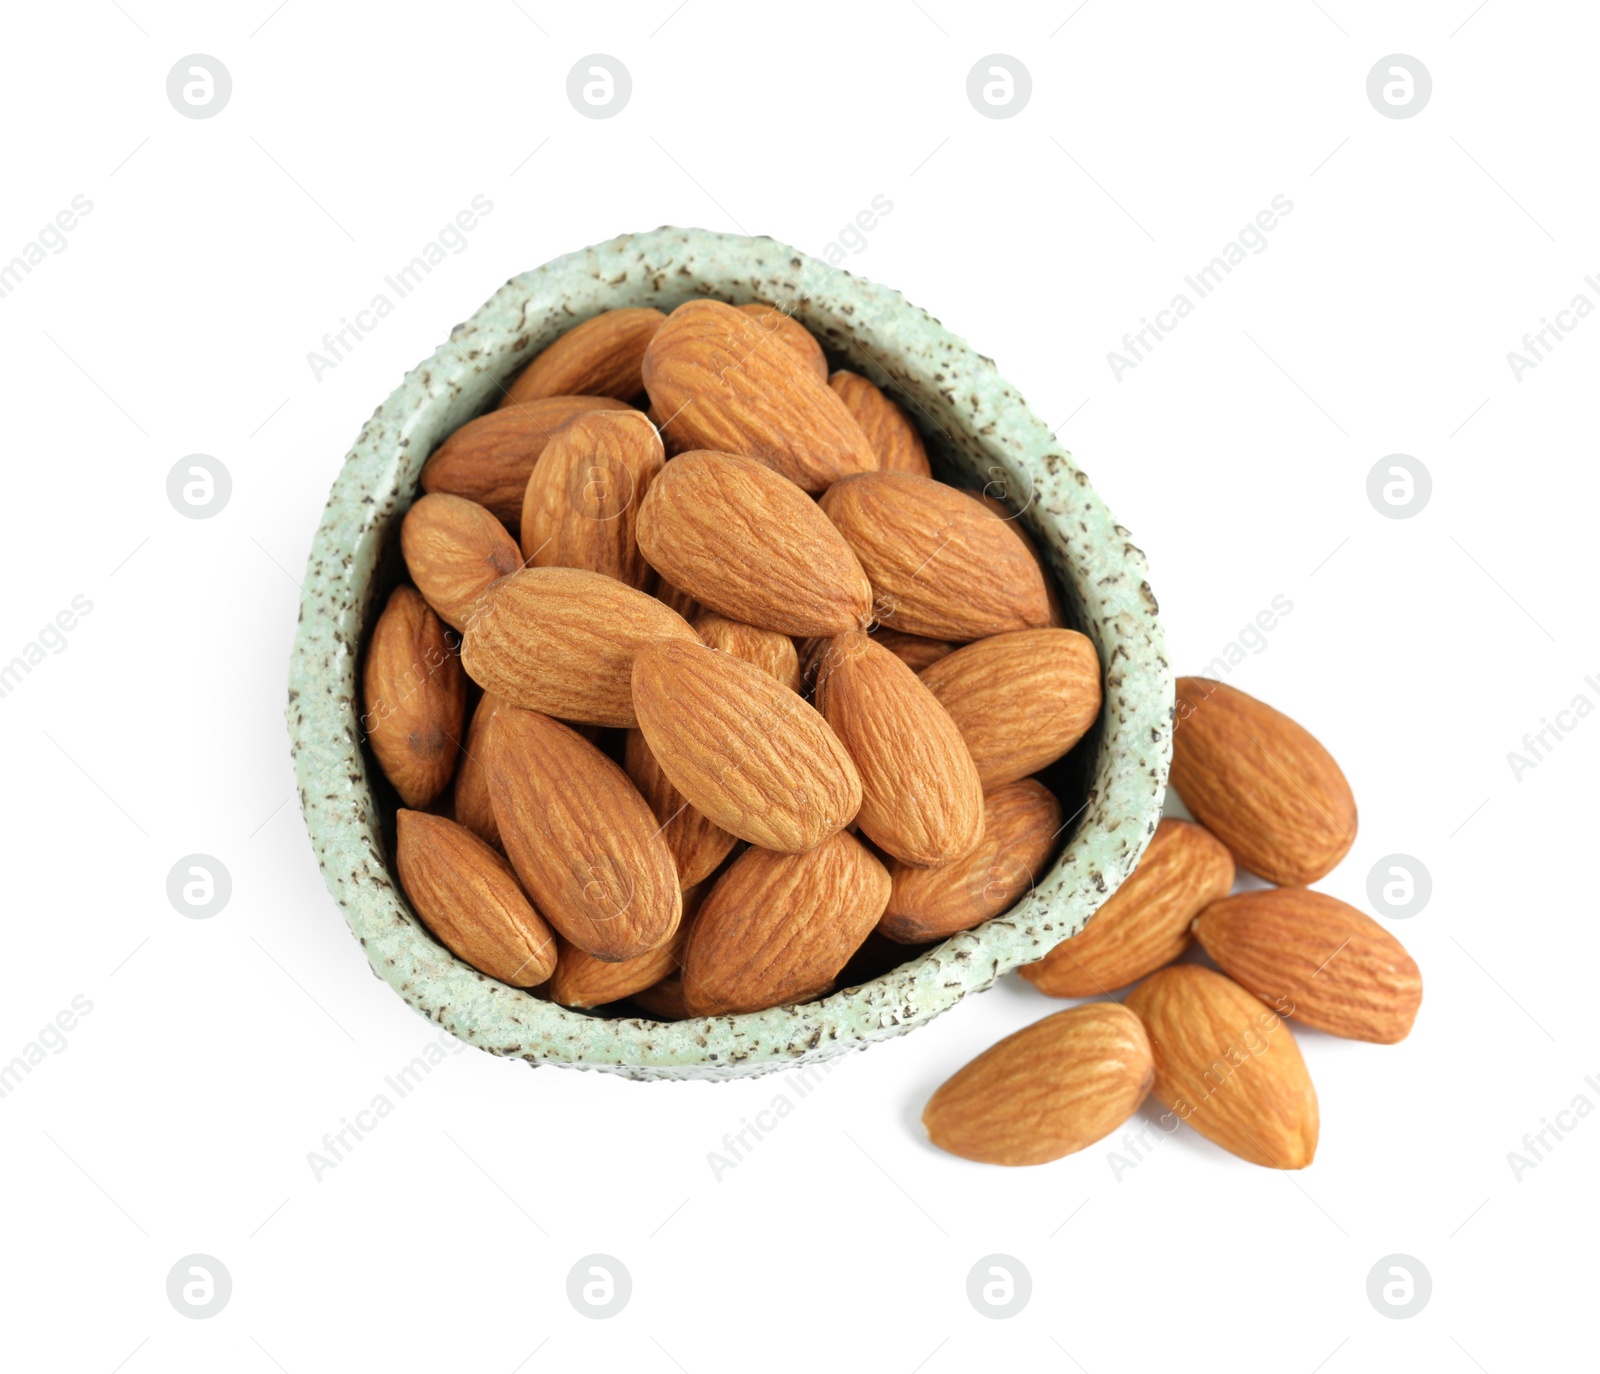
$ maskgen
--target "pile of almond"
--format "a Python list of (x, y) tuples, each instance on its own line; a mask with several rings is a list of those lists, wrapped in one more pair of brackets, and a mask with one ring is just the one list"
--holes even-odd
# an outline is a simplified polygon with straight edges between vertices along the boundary
[(870, 935), (918, 946), (976, 926), (1022, 898), (1057, 848), (1064, 809), (1036, 775), (1074, 748), (1101, 710), (1101, 670), (1091, 641), (1069, 628), (1038, 553), (1001, 501), (933, 480), (921, 435), (898, 405), (867, 378), (830, 368), (819, 342), (791, 316), (770, 307), (695, 300), (671, 312), (619, 308), (578, 324), (527, 364), (496, 409), (460, 427), (429, 457), (399, 540), (410, 582), (394, 587), (365, 647), (362, 720), (373, 755), (399, 796), (394, 863), (415, 912), (449, 950), (488, 976), (579, 1009), (630, 1001), (656, 1019), (747, 1012), (827, 994)]
[[(1179, 680), (1171, 781), (1196, 822), (1162, 819), (1137, 869), (1079, 933), (1019, 972), (1043, 992), (1062, 998), (1107, 997), (1137, 981), (1123, 1003), (1098, 1001), (1057, 1013), (999, 1042), (945, 1083), (928, 1102), (923, 1119), (934, 1144), (970, 1159), (1009, 1165), (1041, 1163), (1081, 1150), (1118, 1128), (1152, 1092), (1165, 1109), (1157, 1124), (1170, 1133), (1184, 1122), (1233, 1154), (1270, 1168), (1301, 1169), (1312, 1162), (1320, 1130), (1316, 1094), (1287, 1020), (1353, 1039), (1394, 1044), (1409, 1034), (1422, 999), (1419, 969), (1397, 940), (1364, 912), (1305, 886), (1326, 876), (1350, 850), (1358, 823), (1353, 795), (1341, 770), (1320, 743), (1289, 717), (1224, 683), (1191, 677)], [(1230, 896), (1237, 866), (1280, 886)], [(1179, 960), (1194, 942), (1220, 970)]]

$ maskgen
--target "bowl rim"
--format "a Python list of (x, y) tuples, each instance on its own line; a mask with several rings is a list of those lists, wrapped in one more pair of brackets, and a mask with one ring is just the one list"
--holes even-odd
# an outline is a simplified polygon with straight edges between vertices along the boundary
[[(1162, 812), (1170, 760), (1174, 685), (1144, 558), (1054, 436), (986, 359), (901, 294), (769, 239), (665, 226), (581, 249), (509, 280), (396, 388), (362, 429), (336, 478), (310, 551), (290, 667), (287, 719), (302, 811), (328, 887), (374, 971), (420, 1013), (467, 1043), (501, 1056), (609, 1070), (633, 1078), (727, 1078), (793, 1067), (918, 1027), (1076, 932), (1135, 866)], [(390, 530), (415, 497), (422, 462), (445, 435), (486, 408), (515, 371), (560, 333), (604, 309), (633, 305), (671, 306), (696, 295), (769, 302), (792, 312), (846, 365), (895, 390), (942, 439), (941, 458), (970, 477), (1026, 494), (1023, 519), (1100, 655), (1105, 693), (1088, 797), (1061, 854), (1021, 903), (866, 983), (797, 1006), (675, 1022), (590, 1016), (499, 983), (452, 956), (418, 923), (391, 876), (358, 731), (361, 636)]]

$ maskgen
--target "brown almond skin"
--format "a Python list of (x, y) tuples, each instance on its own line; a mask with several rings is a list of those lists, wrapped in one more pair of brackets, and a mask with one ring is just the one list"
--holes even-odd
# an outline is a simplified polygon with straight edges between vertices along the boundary
[(484, 693), (474, 710), (461, 746), (461, 755), (456, 775), (453, 797), (455, 821), (498, 850), (501, 846), (498, 824), (494, 816), (486, 767), (489, 730), (501, 701), (491, 693)]
[(658, 764), (677, 790), (713, 823), (737, 837), (771, 850), (794, 853), (814, 848), (853, 819), (862, 801), (861, 780), (849, 755), (817, 710), (761, 669), (696, 642), (668, 640), (647, 647), (638, 654), (633, 669), (633, 698), (638, 724)]
[(1349, 784), (1331, 755), (1308, 731), (1287, 716), (1228, 684), (1201, 678), (1178, 679), (1171, 782), (1191, 813), (1229, 847), (1240, 866), (1280, 886), (1303, 886), (1324, 877), (1349, 852), (1357, 832), (1357, 810)]
[(626, 401), (644, 392), (640, 366), (646, 347), (666, 317), (654, 308), (624, 308), (604, 312), (569, 330), (535, 357), (513, 382), (500, 404), (504, 408), (557, 395), (582, 394), (611, 397)]
[(937, 639), (966, 642), (1009, 631), (1049, 625), (1051, 609), (1043, 575), (1031, 551), (1013, 527), (958, 490), (908, 472), (871, 472), (838, 480), (821, 496), (821, 507), (856, 554), (872, 585), (878, 622), (893, 629)]
[(500, 582), (484, 596), (462, 642), (462, 664), (475, 681), (513, 705), (577, 723), (619, 727), (635, 726), (630, 676), (635, 655), (645, 645), (670, 637), (700, 643), (690, 626), (661, 602), (604, 574), (573, 568), (527, 568)]
[(768, 672), (785, 686), (795, 691), (800, 690), (800, 667), (798, 654), (792, 638), (779, 632), (759, 629), (708, 611), (692, 621), (696, 634), (709, 646), (734, 655)]
[(465, 713), (466, 687), (461, 661), (447, 639), (443, 623), (415, 588), (403, 584), (394, 589), (372, 632), (363, 673), (363, 712), (360, 723), (381, 769), (409, 808), (425, 808), (448, 786), (454, 774)]
[(953, 863), (924, 869), (896, 861), (889, 865), (893, 887), (890, 900), (878, 928), (880, 933), (902, 944), (924, 944), (976, 926), (1015, 905), (1027, 895), (1055, 849), (1062, 820), (1061, 804), (1049, 790), (1033, 779), (1024, 779), (995, 789), (984, 796), (982, 837), (973, 852)]
[(1136, 1111), (1149, 1092), (1154, 1077), (1150, 1043), (1138, 1018), (1116, 1003), (1095, 1003), (1056, 1013), (999, 1041), (939, 1087), (924, 1109), (923, 1119), (931, 1144), (965, 1159), (1008, 1166), (1037, 1165), (1080, 1151), (1111, 1133)]
[(682, 1001), (683, 948), (694, 925), (694, 915), (710, 890), (709, 882), (687, 890), (683, 894), (683, 916), (672, 939), (651, 952), (616, 963), (606, 963), (557, 937), (558, 954), (554, 976), (550, 977), (550, 1001), (573, 1008), (591, 1008), (637, 996), (670, 979), (678, 982), (678, 998)]
[(496, 713), (488, 754), (491, 796), (506, 852), (523, 886), (547, 920), (565, 939), (599, 959), (614, 962), (643, 955), (669, 941), (678, 927), (682, 908), (677, 872), (653, 814), (620, 767), (572, 729), (539, 713), (503, 706)]
[[(1000, 520), (1009, 523), (1018, 539), (1023, 542), (1039, 569), (1044, 581), (1049, 600), (1050, 612), (1049, 626), (1061, 628), (1068, 625), (1058, 584), (1037, 545), (1022, 526), (1016, 512), (1002, 500), (987, 490), (961, 488), (962, 493), (976, 500)], [(993, 483), (1001, 490), (1005, 490), (1005, 482)]]
[(663, 418), (653, 406), (645, 412), (661, 439), (666, 457), (670, 459), (687, 450), (679, 443), (665, 430)]
[(530, 987), (544, 983), (556, 966), (556, 945), (552, 932), (528, 900), (505, 858), (476, 836), (451, 820), (408, 809), (397, 811), (396, 866), (407, 897), (427, 927), (452, 953), (485, 974), (513, 987)]
[[(869, 631), (870, 638), (889, 650), (917, 674), (960, 646), (944, 641), (935, 641), (878, 627)], [(798, 647), (801, 670), (802, 690), (814, 689), (818, 672), (831, 642), (831, 637), (815, 637), (801, 640)]]
[(1266, 1167), (1297, 1171), (1314, 1159), (1319, 1130), (1318, 1100), (1298, 1047), (1283, 1016), (1225, 976), (1195, 964), (1180, 964), (1157, 971), (1131, 992), (1123, 1004), (1143, 1021), (1151, 1044), (1155, 1070), (1154, 1095), (1177, 1117), (1232, 1154)]
[(1409, 1034), (1422, 1001), (1422, 982), (1419, 968), (1397, 939), (1370, 916), (1331, 896), (1300, 888), (1283, 888), (1228, 896), (1205, 908), (1194, 923), (1194, 937), (1225, 973), (1258, 998), (1279, 1005), (1292, 1002), (1294, 1019), (1342, 1037), (1387, 1044), (1398, 1043)]
[(872, 638), (895, 654), (915, 672), (919, 673), (955, 650), (958, 646), (948, 641), (930, 639), (880, 627), (871, 631)]
[(648, 589), (656, 597), (687, 621), (693, 623), (703, 612), (703, 608), (690, 596), (657, 575)]
[(679, 937), (675, 935), (671, 941), (654, 951), (618, 962), (601, 961), (570, 944), (562, 942), (550, 989), (551, 1000), (562, 1006), (575, 1009), (588, 1009), (628, 998), (678, 972), (677, 953)]
[(721, 829), (686, 801), (662, 771), (641, 731), (636, 728), (626, 732), (624, 768), (658, 820), (662, 836), (675, 862), (681, 887), (687, 890), (702, 882), (716, 870), (737, 842), (736, 837)]
[(653, 575), (637, 545), (636, 526), (641, 501), (664, 465), (665, 454), (654, 426), (640, 411), (593, 412), (576, 416), (552, 436), (528, 481), (521, 513), (521, 555), (531, 567), (559, 566), (583, 568), (609, 575), (631, 587), (644, 589)]
[(876, 456), (879, 470), (908, 472), (931, 478), (932, 474), (923, 439), (902, 408), (888, 397), (870, 380), (852, 372), (841, 370), (833, 373), (829, 380), (830, 387), (840, 398), (865, 433)]
[(1102, 705), (1101, 668), (1092, 642), (1074, 630), (1043, 628), (999, 634), (958, 649), (923, 670), (919, 677), (957, 723), (977, 765), (986, 789), (1036, 773), (1067, 753), (1093, 725)]
[(631, 1000), (651, 1018), (660, 1021), (673, 1021), (686, 1019), (689, 1014), (686, 1008), (681, 972), (675, 972), (654, 985), (631, 994)]
[(983, 790), (975, 764), (955, 723), (909, 667), (859, 629), (834, 639), (820, 662), (815, 697), (817, 708), (850, 754), (862, 781), (862, 803), (857, 819), (862, 832), (892, 857), (920, 867), (949, 864), (970, 854), (978, 844), (983, 829)]
[(877, 461), (863, 431), (828, 385), (804, 364), (792, 348), (774, 345), (772, 334), (746, 314), (722, 302), (699, 300), (679, 306), (655, 335), (645, 353), (642, 376), (653, 408), (661, 417), (671, 442), (686, 450), (710, 450), (746, 454), (810, 492), (819, 492), (844, 475), (873, 470)]
[(789, 635), (832, 635), (865, 623), (872, 609), (872, 587), (846, 541), (802, 490), (757, 461), (729, 453), (694, 451), (675, 457), (646, 493), (636, 526), (641, 550), (660, 576), (710, 609), (733, 620)]
[(518, 536), (522, 504), (528, 479), (552, 434), (576, 415), (590, 411), (628, 411), (628, 404), (605, 396), (550, 396), (509, 409), (498, 410), (468, 422), (451, 434), (427, 460), (420, 478), (424, 492), (455, 494), (483, 505), (500, 520), (513, 539)]
[(827, 360), (820, 345), (810, 331), (790, 314), (776, 307), (760, 302), (751, 302), (735, 307), (775, 335), (775, 341), (791, 349), (804, 367), (824, 382), (829, 381)]
[(1020, 967), (1018, 972), (1045, 994), (1057, 997), (1085, 997), (1109, 993), (1132, 983), (1178, 958), (1190, 945), (1193, 918), (1214, 901), (1227, 896), (1236, 875), (1232, 856), (1222, 843), (1197, 824), (1174, 818), (1161, 819), (1136, 869), (1090, 919), (1082, 931), (1058, 945), (1040, 961)]
[(841, 831), (805, 854), (790, 856), (752, 847), (739, 857), (717, 881), (698, 912), (683, 956), (683, 988), (688, 1016), (726, 1015), (811, 1000), (828, 987), (876, 923), (888, 898), (891, 882), (882, 864), (854, 837)]
[(401, 549), (407, 568), (423, 597), (439, 616), (456, 631), (463, 631), (480, 597), (499, 579), (517, 571), (523, 562), (516, 543), (489, 509), (464, 498), (443, 493), (423, 495), (408, 511), (401, 525)]
[(682, 952), (697, 909), (707, 892), (704, 886), (683, 892), (683, 915), (674, 936), (659, 948), (625, 961), (604, 962), (564, 941), (558, 941), (559, 952), (549, 989), (552, 1001), (569, 1008), (588, 1009), (628, 998), (680, 973)]

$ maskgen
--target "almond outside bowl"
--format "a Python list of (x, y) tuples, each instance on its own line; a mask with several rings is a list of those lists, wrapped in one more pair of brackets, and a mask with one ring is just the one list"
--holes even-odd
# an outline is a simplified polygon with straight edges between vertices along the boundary
[[(1174, 689), (1144, 558), (1046, 427), (985, 358), (895, 291), (841, 271), (774, 241), (686, 228), (617, 237), (511, 279), (388, 397), (364, 426), (335, 481), (310, 553), (290, 671), (287, 718), (304, 819), (326, 882), (373, 970), (417, 1011), (472, 1046), (503, 1057), (605, 1070), (636, 1079), (724, 1079), (779, 1070), (843, 1053), (912, 1030), (1077, 932), (1134, 868), (1160, 816), (1170, 760)], [(676, 1023), (585, 1014), (501, 984), (450, 955), (421, 925), (401, 893), (386, 852), (387, 786), (362, 749), (357, 671), (368, 620), (397, 575), (392, 536), (413, 498), (424, 459), (456, 427), (493, 407), (514, 372), (565, 331), (607, 308), (650, 305), (666, 311), (695, 296), (764, 301), (791, 311), (821, 341), (833, 364), (862, 373), (900, 399), (923, 432), (938, 477), (1006, 500), (1041, 550), (1058, 584), (1069, 621), (1095, 642), (1104, 671), (1104, 707), (1097, 725), (1049, 777), (1071, 819), (1060, 855), (1024, 901), (980, 926), (919, 953), (891, 971), (808, 1004)]]

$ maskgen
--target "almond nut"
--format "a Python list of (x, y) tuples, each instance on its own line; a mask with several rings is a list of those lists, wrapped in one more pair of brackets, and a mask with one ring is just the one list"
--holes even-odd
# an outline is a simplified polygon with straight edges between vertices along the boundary
[(878, 931), (903, 945), (928, 943), (976, 926), (1013, 906), (1027, 896), (1055, 849), (1062, 821), (1061, 804), (1049, 790), (1031, 778), (1000, 786), (983, 797), (983, 832), (976, 849), (960, 860), (933, 868), (919, 868), (900, 862), (891, 863), (892, 893)]
[(1051, 610), (1043, 574), (1030, 549), (1010, 523), (996, 518), (982, 504), (937, 481), (906, 472), (870, 472), (834, 482), (821, 497), (821, 507), (858, 557), (875, 593), (877, 620), (891, 628), (932, 638), (966, 642), (1009, 631), (1049, 625)]
[(466, 685), (461, 662), (448, 640), (442, 622), (416, 589), (402, 584), (394, 589), (373, 630), (363, 673), (363, 712), (360, 723), (383, 772), (409, 808), (422, 808), (434, 800), (452, 780), (465, 713)]
[(634, 588), (644, 588), (652, 573), (638, 547), (635, 529), (641, 501), (664, 465), (664, 451), (653, 424), (639, 411), (593, 412), (576, 416), (552, 436), (528, 481), (521, 513), (521, 554), (532, 567), (576, 567), (607, 574)]
[(775, 335), (775, 341), (791, 349), (803, 366), (824, 382), (828, 382), (828, 364), (822, 348), (810, 331), (790, 314), (776, 307), (760, 302), (750, 302), (736, 308)]
[(1067, 753), (1083, 737), (1100, 713), (1102, 698), (1100, 665), (1092, 642), (1074, 630), (1043, 628), (999, 634), (958, 649), (924, 669), (919, 677), (959, 726), (987, 789), (1033, 774)]
[(641, 362), (648, 343), (665, 319), (663, 312), (652, 308), (624, 308), (606, 311), (570, 329), (542, 351), (516, 376), (500, 405), (505, 408), (556, 395), (587, 394), (629, 400), (642, 394)]
[(955, 650), (957, 646), (949, 641), (930, 639), (880, 627), (871, 631), (872, 638), (895, 654), (915, 672), (919, 673)]
[(1113, 992), (1174, 961), (1189, 947), (1192, 920), (1205, 906), (1229, 894), (1235, 875), (1234, 863), (1226, 847), (1202, 827), (1176, 818), (1161, 819), (1136, 869), (1089, 919), (1087, 925), (1077, 934), (1059, 944), (1040, 961), (1022, 966), (1018, 972), (1048, 996), (1085, 997)]
[(665, 1022), (686, 1019), (688, 1015), (683, 988), (681, 972), (675, 972), (651, 987), (632, 994), (630, 1000), (639, 1007), (652, 1019)]
[(701, 883), (715, 871), (737, 843), (736, 837), (721, 829), (685, 800), (662, 771), (641, 731), (635, 727), (626, 733), (624, 762), (626, 771), (659, 822), (661, 835), (674, 859), (681, 887), (687, 889)]
[(454, 954), (478, 970), (512, 987), (532, 987), (547, 980), (556, 966), (556, 946), (552, 933), (528, 900), (504, 858), (475, 835), (451, 820), (408, 809), (397, 811), (396, 864), (403, 889), (424, 924)]
[(686, 450), (701, 449), (747, 454), (810, 492), (819, 492), (843, 475), (872, 470), (877, 463), (865, 436), (842, 402), (792, 348), (772, 341), (775, 336), (742, 311), (717, 301), (699, 300), (678, 307), (655, 335), (645, 353), (642, 376), (653, 408), (661, 418), (671, 442)]
[(725, 831), (768, 849), (792, 853), (811, 849), (853, 820), (862, 800), (860, 777), (850, 757), (819, 712), (760, 668), (700, 644), (673, 639), (654, 644), (639, 652), (633, 668), (633, 701), (639, 726), (661, 770), (688, 802)]
[(569, 727), (538, 713), (503, 706), (496, 711), (488, 755), (491, 797), (505, 850), (523, 886), (547, 921), (567, 940), (600, 960), (619, 961), (645, 954), (668, 942), (678, 927), (682, 908), (676, 869), (651, 811), (620, 767)]
[(565, 941), (558, 940), (558, 956), (550, 984), (550, 998), (560, 1006), (583, 1009), (601, 1006), (628, 998), (680, 973), (682, 950), (704, 891), (704, 887), (686, 890), (683, 895), (684, 911), (677, 931), (669, 941), (654, 950), (627, 960), (606, 963)]
[(1315, 1154), (1319, 1124), (1317, 1097), (1297, 1044), (1280, 1013), (1262, 1003), (1229, 978), (1199, 965), (1182, 964), (1159, 970), (1134, 989), (1123, 1004), (1142, 1019), (1151, 1043), (1155, 1070), (1154, 1095), (1177, 1117), (1229, 1152), (1266, 1167), (1294, 1170), (1309, 1166)]
[(483, 505), (500, 520), (512, 538), (518, 537), (521, 510), (528, 479), (552, 434), (575, 415), (591, 411), (627, 411), (627, 404), (604, 396), (549, 396), (474, 419), (452, 433), (426, 461), (420, 478), (424, 492), (458, 495)]
[(766, 671), (785, 686), (796, 692), (800, 691), (800, 664), (793, 639), (779, 632), (761, 629), (707, 611), (691, 622), (698, 636), (708, 646), (733, 655)]
[(1205, 908), (1194, 923), (1195, 938), (1224, 972), (1257, 997), (1278, 1005), (1291, 1004), (1294, 1019), (1336, 1035), (1377, 1043), (1397, 1043), (1409, 1035), (1422, 999), (1421, 971), (1397, 939), (1371, 917), (1332, 896), (1300, 888), (1282, 888), (1227, 896)]
[(753, 459), (709, 451), (694, 451), (674, 458), (647, 492), (637, 518), (640, 549), (660, 576), (713, 611), (740, 622), (790, 635), (830, 635), (863, 624), (871, 612), (872, 588), (846, 541), (801, 489)]
[(489, 730), (500, 702), (493, 694), (485, 692), (473, 712), (461, 748), (461, 755), (455, 780), (453, 806), (455, 820), (494, 848), (500, 848), (499, 830), (493, 811), (486, 766)]
[(628, 727), (635, 724), (630, 677), (635, 656), (644, 645), (671, 638), (700, 643), (689, 625), (659, 601), (600, 573), (574, 568), (527, 568), (500, 582), (483, 598), (462, 642), (462, 663), (473, 680), (513, 705), (573, 722)]
[(809, 1000), (828, 987), (876, 923), (889, 896), (889, 878), (881, 863), (853, 836), (838, 832), (806, 854), (791, 856), (753, 847), (740, 856), (715, 883), (696, 916), (683, 956), (683, 985), (686, 1010), (690, 1016), (726, 1015)]
[(648, 589), (657, 598), (691, 624), (702, 612), (701, 605), (690, 596), (663, 579), (658, 574)]
[(1151, 1047), (1139, 1018), (1115, 1003), (1096, 1003), (1058, 1012), (999, 1041), (938, 1088), (924, 1110), (923, 1121), (933, 1145), (966, 1159), (1009, 1166), (1042, 1164), (1075, 1153), (1105, 1137), (1130, 1117), (1148, 1095), (1153, 1077)]
[(865, 433), (876, 457), (878, 470), (909, 472), (930, 478), (932, 474), (924, 443), (921, 436), (901, 407), (891, 400), (871, 380), (852, 372), (841, 370), (833, 373), (829, 380), (830, 387), (840, 398)]
[[(976, 500), (1000, 520), (1009, 524), (1019, 540), (1023, 542), (1039, 569), (1047, 591), (1050, 610), (1049, 626), (1060, 628), (1067, 627), (1068, 623), (1055, 576), (1045, 561), (1037, 545), (1022, 527), (1017, 513), (1005, 501), (993, 495), (987, 487), (980, 490), (961, 488), (962, 493)], [(1005, 482), (999, 479), (990, 485), (1005, 491)]]
[(1191, 813), (1229, 847), (1239, 865), (1275, 884), (1300, 886), (1314, 882), (1329, 873), (1351, 848), (1357, 831), (1357, 810), (1349, 784), (1328, 751), (1305, 728), (1272, 707), (1224, 683), (1202, 678), (1178, 679), (1171, 782)]
[(423, 495), (408, 511), (401, 525), (401, 547), (406, 566), (423, 597), (447, 624), (459, 632), (464, 630), (480, 597), (498, 580), (519, 570), (523, 560), (515, 542), (491, 512), (471, 500), (443, 493)]
[(955, 723), (907, 665), (858, 629), (834, 639), (820, 662), (815, 697), (817, 708), (847, 750), (861, 778), (862, 802), (857, 819), (864, 834), (894, 858), (919, 866), (947, 865), (970, 854), (979, 842), (983, 825), (983, 790), (976, 767)]

